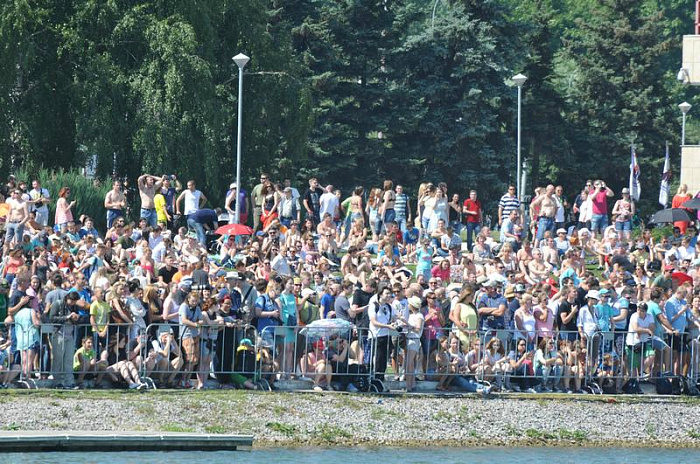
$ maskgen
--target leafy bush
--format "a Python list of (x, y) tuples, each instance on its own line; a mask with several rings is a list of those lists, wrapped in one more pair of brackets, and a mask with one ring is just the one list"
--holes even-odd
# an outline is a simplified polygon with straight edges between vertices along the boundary
[(43, 188), (49, 190), (52, 200), (49, 206), (50, 213), (49, 220), (50, 225), (54, 223), (55, 208), (59, 190), (63, 187), (69, 187), (71, 191), (70, 201), (75, 200), (76, 204), (73, 210), (73, 215), (76, 222), (83, 213), (92, 218), (97, 229), (105, 232), (106, 224), (106, 211), (104, 207), (104, 197), (111, 188), (111, 183), (88, 178), (77, 170), (66, 171), (62, 170), (52, 171), (45, 169), (41, 169), (37, 172), (31, 172), (19, 169), (15, 174), (18, 181), (25, 180), (30, 190), (32, 180), (39, 178)]

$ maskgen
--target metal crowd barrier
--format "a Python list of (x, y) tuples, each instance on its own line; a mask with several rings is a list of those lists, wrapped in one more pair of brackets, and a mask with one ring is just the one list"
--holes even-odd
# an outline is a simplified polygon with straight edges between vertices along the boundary
[[(244, 386), (246, 379), (259, 377), (255, 367), (255, 353), (254, 348), (257, 337), (257, 330), (250, 325), (237, 322), (223, 322), (219, 324), (200, 324), (197, 329), (197, 336), (184, 339), (177, 336), (172, 324), (150, 324), (145, 331), (148, 335), (147, 342), (142, 348), (141, 359), (141, 375), (156, 387), (187, 387), (194, 375), (202, 388), (211, 376), (222, 386)], [(182, 333), (184, 326), (179, 326), (178, 333)], [(253, 361), (245, 359), (247, 353)], [(248, 345), (254, 349), (247, 349)]]
[(314, 388), (327, 388), (354, 391), (366, 391), (371, 388), (370, 371), (367, 366), (369, 360), (365, 358), (365, 344), (372, 344), (366, 329), (343, 325), (342, 327), (290, 326), (272, 326), (264, 328), (260, 333), (258, 347), (259, 369), (263, 378), (271, 384), (278, 380), (302, 380), (311, 381)]

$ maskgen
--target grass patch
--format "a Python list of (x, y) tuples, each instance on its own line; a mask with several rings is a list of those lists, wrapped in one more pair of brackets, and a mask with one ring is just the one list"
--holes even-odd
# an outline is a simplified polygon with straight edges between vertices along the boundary
[(381, 420), (388, 417), (392, 417), (400, 419), (405, 419), (405, 414), (395, 411), (386, 409), (374, 408), (371, 412), (370, 416), (374, 420)]
[(217, 424), (213, 425), (209, 425), (204, 427), (205, 432), (211, 434), (226, 434), (228, 431), (225, 426)]
[(574, 430), (560, 429), (558, 432), (559, 438), (563, 440), (584, 441), (588, 440), (588, 436), (587, 432), (580, 430)]
[(3, 427), (3, 430), (12, 431), (16, 431), (21, 429), (20, 425), (17, 424), (13, 422), (9, 423), (11, 424), (8, 424)]
[(155, 416), (156, 412), (154, 405), (153, 405), (149, 403), (137, 403), (135, 406), (136, 411), (141, 414), (143, 415), (150, 416)]
[(455, 417), (454, 415), (448, 412), (444, 411), (438, 411), (432, 415), (432, 420), (440, 422), (444, 422), (453, 420)]
[(539, 440), (553, 440), (558, 438), (557, 435), (549, 432), (531, 428), (524, 431), (525, 435), (529, 438)]
[(511, 437), (515, 437), (519, 435), (519, 431), (512, 425), (511, 424), (507, 424), (504, 428), (504, 433), (505, 431), (506, 435)]
[(645, 427), (645, 431), (647, 435), (651, 438), (655, 438), (657, 434), (657, 430), (655, 425), (650, 423)]
[(161, 428), (161, 431), (170, 432), (177, 432), (190, 433), (195, 431), (194, 428), (190, 427), (186, 427), (180, 424), (172, 423), (166, 423), (168, 424), (164, 424)]
[(349, 439), (353, 436), (346, 431), (335, 426), (323, 424), (316, 429), (314, 435), (318, 439), (323, 442), (332, 444), (340, 441), (344, 439)]
[(687, 431), (688, 436), (693, 439), (700, 439), (700, 432), (697, 431), (693, 429)]
[(285, 424), (277, 422), (266, 422), (266, 427), (272, 430), (282, 434), (288, 437), (293, 437), (296, 433), (296, 426), (288, 424)]

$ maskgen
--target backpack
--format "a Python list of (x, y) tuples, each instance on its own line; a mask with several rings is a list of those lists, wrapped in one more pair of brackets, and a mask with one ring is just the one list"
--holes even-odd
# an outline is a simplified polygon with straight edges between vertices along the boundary
[(622, 388), (623, 392), (627, 394), (643, 394), (643, 392), (640, 387), (639, 383), (637, 379), (632, 378), (627, 381)]
[(680, 395), (682, 390), (682, 385), (680, 379), (677, 377), (666, 377), (664, 376), (657, 380), (656, 385), (656, 390), (657, 394), (662, 395)]
[(349, 364), (348, 367), (348, 372), (353, 374), (350, 378), (350, 382), (361, 392), (368, 392), (370, 388), (369, 373), (367, 366), (363, 364)]

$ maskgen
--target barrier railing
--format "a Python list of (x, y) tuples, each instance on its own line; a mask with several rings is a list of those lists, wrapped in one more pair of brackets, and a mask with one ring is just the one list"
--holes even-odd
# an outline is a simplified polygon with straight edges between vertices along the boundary
[(440, 389), (454, 388), (467, 391), (482, 391), (490, 385), (505, 391), (589, 391), (611, 393), (625, 391), (630, 380), (663, 383), (668, 379), (683, 379), (695, 386), (700, 379), (700, 337), (691, 338), (685, 333), (635, 339), (636, 333), (623, 331), (597, 332), (583, 337), (577, 332), (553, 332), (550, 338), (515, 330), (491, 330), (472, 333), (469, 347), (450, 326), (422, 333), (422, 338), (404, 329), (371, 334), (369, 330), (341, 324), (337, 327), (268, 327), (259, 333), (253, 326), (231, 321), (199, 326), (195, 340), (176, 336), (173, 325), (153, 324), (142, 329), (132, 324), (108, 324), (105, 330), (94, 331), (88, 324), (46, 324), (21, 314), (15, 321), (4, 326), (4, 338), (0, 339), (0, 384), (17, 381), (24, 387), (35, 388), (37, 379), (53, 379), (52, 386), (71, 387), (76, 384), (127, 386), (139, 389), (144, 382), (150, 387), (174, 387), (195, 379), (200, 387), (213, 377), (219, 384), (261, 389), (261, 383), (294, 378), (308, 380), (313, 387), (368, 391), (381, 391), (386, 380), (401, 380), (409, 392), (415, 388), (417, 381), (435, 381)]
[(171, 324), (152, 324), (147, 327), (148, 341), (142, 348), (142, 374), (153, 386), (168, 387), (189, 387), (192, 377), (196, 377), (196, 388), (204, 388), (209, 377), (213, 377), (221, 386), (241, 386), (247, 388), (255, 387), (246, 380), (259, 380), (259, 374), (256, 370), (255, 342), (258, 337), (256, 329), (241, 322), (225, 321), (221, 320), (217, 323), (207, 324), (198, 324), (195, 331), (180, 329), (184, 337), (177, 337)]
[(370, 373), (367, 367), (368, 361), (365, 357), (365, 345), (372, 343), (366, 329), (360, 329), (352, 325), (330, 322), (328, 326), (283, 326), (265, 327), (260, 333), (258, 349), (261, 376), (271, 384), (278, 380), (311, 380), (313, 389), (337, 389), (353, 391), (367, 391), (370, 387)]

